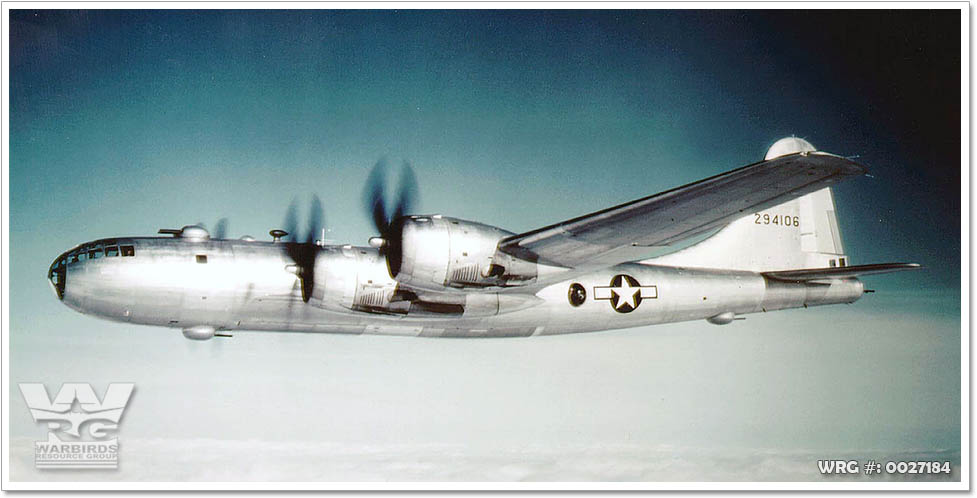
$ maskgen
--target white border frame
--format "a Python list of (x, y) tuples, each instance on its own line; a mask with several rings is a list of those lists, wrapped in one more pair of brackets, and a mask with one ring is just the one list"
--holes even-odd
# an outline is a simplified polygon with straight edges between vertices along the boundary
[[(509, 490), (530, 491), (553, 490), (563, 491), (586, 490), (614, 491), (633, 490), (812, 490), (883, 491), (970, 490), (970, 208), (970, 30), (969, 2), (677, 2), (640, 2), (616, 1), (603, 3), (590, 1), (570, 2), (472, 2), (468, 3), (428, 1), (420, 2), (194, 2), (190, 1), (154, 2), (130, 2), (2, 1), (1, 33), (2, 55), (2, 110), (0, 128), (2, 135), (2, 205), (0, 234), (2, 298), (2, 378), (0, 382), (2, 397), (2, 489), (6, 491), (23, 490), (289, 490), (475, 490), (498, 491)], [(10, 8), (79, 9), (271, 9), (501, 9), (773, 9), (777, 8), (835, 10), (866, 9), (953, 9), (961, 11), (961, 285), (961, 437), (960, 482), (621, 482), (188, 482), (10, 482), (9, 477), (9, 284), (9, 44), (9, 12)]]

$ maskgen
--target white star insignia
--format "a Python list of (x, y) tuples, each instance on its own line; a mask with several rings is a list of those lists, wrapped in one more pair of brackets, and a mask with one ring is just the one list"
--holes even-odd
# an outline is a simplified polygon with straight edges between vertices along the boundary
[(625, 305), (629, 305), (632, 309), (637, 307), (637, 303), (636, 298), (641, 289), (638, 287), (631, 286), (627, 279), (623, 278), (620, 287), (612, 287), (611, 291), (618, 296), (618, 302), (616, 308), (619, 309), (623, 308)]
[(608, 300), (614, 310), (620, 313), (628, 313), (638, 308), (641, 302), (646, 299), (654, 299), (658, 298), (657, 286), (653, 285), (643, 286), (636, 280), (628, 275), (623, 274), (612, 277), (610, 286), (594, 286), (594, 300)]

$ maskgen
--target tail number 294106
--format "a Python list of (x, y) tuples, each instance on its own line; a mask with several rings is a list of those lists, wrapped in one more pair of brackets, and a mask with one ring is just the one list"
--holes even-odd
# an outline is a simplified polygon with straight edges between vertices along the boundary
[(799, 227), (799, 216), (784, 215), (778, 214), (772, 215), (768, 213), (755, 213), (754, 223), (760, 225), (777, 225), (787, 227)]

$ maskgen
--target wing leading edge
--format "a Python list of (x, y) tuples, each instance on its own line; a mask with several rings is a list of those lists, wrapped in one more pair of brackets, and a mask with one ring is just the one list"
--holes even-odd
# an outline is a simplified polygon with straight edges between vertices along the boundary
[(724, 225), (749, 213), (771, 207), (815, 191), (847, 178), (865, 174), (864, 167), (846, 158), (822, 152), (803, 152), (781, 156), (749, 165), (696, 182), (590, 214), (504, 239), (499, 244), (500, 250), (515, 257), (550, 265), (581, 269), (603, 267), (640, 259), (661, 248)]

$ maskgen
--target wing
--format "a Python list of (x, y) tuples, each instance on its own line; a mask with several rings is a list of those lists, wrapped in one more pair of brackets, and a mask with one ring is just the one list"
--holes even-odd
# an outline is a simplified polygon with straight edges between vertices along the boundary
[(794, 281), (804, 281), (854, 277), (871, 274), (885, 273), (906, 270), (913, 270), (921, 268), (920, 264), (910, 263), (886, 263), (882, 264), (873, 264), (828, 268), (804, 269), (768, 272), (762, 274), (768, 277), (779, 280)]
[(864, 167), (848, 159), (823, 152), (803, 152), (783, 156), (749, 165), (687, 185), (607, 209), (504, 239), (498, 249), (512, 256), (549, 265), (580, 269), (595, 269), (648, 257), (661, 248), (724, 225), (749, 213), (777, 205), (818, 190), (844, 179), (866, 173)]

